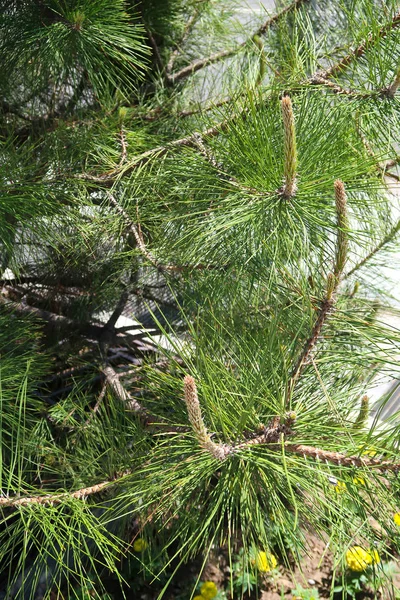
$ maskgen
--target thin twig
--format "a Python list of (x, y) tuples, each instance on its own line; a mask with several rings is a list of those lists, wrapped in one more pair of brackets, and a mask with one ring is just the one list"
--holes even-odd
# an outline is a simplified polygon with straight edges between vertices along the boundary
[(393, 99), (400, 85), (400, 69), (398, 69), (396, 73), (395, 78), (391, 85), (388, 87), (386, 92), (388, 97)]
[(372, 457), (365, 457), (354, 455), (349, 456), (339, 452), (329, 451), (310, 446), (299, 444), (288, 443), (284, 446), (286, 450), (293, 453), (317, 460), (324, 461), (338, 465), (344, 466), (365, 467), (374, 467), (382, 471), (396, 471), (400, 470), (400, 463)]
[[(234, 101), (236, 99), (233, 97), (229, 97), (225, 99), (217, 102), (216, 102), (204, 107), (200, 106), (196, 109), (192, 109), (182, 110), (176, 113), (168, 114), (167, 116), (173, 119), (176, 118), (185, 118), (199, 114), (211, 111)], [(147, 121), (153, 121), (165, 115), (164, 114), (160, 107), (151, 110), (147, 113), (139, 117)]]
[(298, 8), (302, 4), (309, 0), (293, 0), (288, 6), (284, 8), (278, 13), (268, 19), (264, 24), (260, 26), (257, 30), (251, 37), (251, 39), (255, 35), (259, 36), (263, 35), (284, 16)]
[(237, 47), (225, 50), (214, 53), (205, 58), (196, 60), (191, 63), (176, 73), (167, 75), (167, 80), (169, 84), (173, 84), (202, 69), (223, 59), (234, 55), (244, 46), (246, 42), (244, 42)]
[(155, 55), (156, 61), (161, 71), (163, 68), (163, 63), (159, 49), (157, 44), (151, 31), (147, 29), (147, 34), (151, 45)]
[(307, 82), (312, 85), (319, 85), (324, 86), (328, 88), (334, 93), (338, 95), (342, 95), (353, 98), (362, 99), (377, 95), (381, 93), (381, 90), (376, 91), (372, 91), (365, 93), (360, 93), (356, 91), (350, 89), (344, 88), (338, 84), (329, 80), (324, 76), (318, 73), (308, 79)]
[(379, 244), (371, 251), (348, 272), (344, 276), (344, 278), (348, 278), (352, 275), (362, 267), (378, 253), (382, 248), (393, 240), (400, 230), (400, 218), (389, 232)]
[(122, 127), (121, 128), (119, 132), (119, 135), (121, 147), (122, 153), (121, 151), (121, 156), (120, 160), (118, 164), (118, 168), (122, 167), (122, 166), (125, 162), (127, 158), (127, 144), (126, 140), (125, 133)]
[(124, 403), (127, 409), (136, 413), (143, 415), (147, 412), (137, 400), (127, 392), (124, 387), (121, 383), (117, 373), (110, 365), (107, 365), (102, 368), (102, 370), (110, 387), (118, 398)]
[(269, 195), (274, 195), (274, 193), (268, 194), (260, 191), (256, 189), (245, 185), (238, 181), (238, 179), (223, 170), (223, 165), (217, 161), (211, 150), (206, 146), (204, 141), (201, 135), (195, 132), (197, 146), (200, 152), (204, 157), (218, 173), (221, 179), (230, 183), (234, 187), (254, 195), (262, 196), (264, 198)]
[(107, 195), (110, 202), (128, 225), (133, 234), (136, 241), (137, 246), (142, 255), (155, 267), (160, 270), (161, 268), (154, 256), (147, 250), (143, 237), (141, 233), (123, 208), (117, 201), (111, 193), (107, 192)]
[(196, 9), (192, 15), (188, 20), (185, 26), (183, 34), (180, 42), (176, 44), (176, 47), (172, 53), (166, 67), (166, 73), (169, 75), (172, 71), (173, 67), (182, 47), (185, 43), (189, 36), (200, 14), (200, 10)]
[(104, 380), (102, 388), (96, 403), (91, 412), (89, 416), (85, 422), (84, 427), (87, 427), (91, 422), (95, 415), (98, 411), (103, 400), (105, 396), (107, 388), (107, 380)]

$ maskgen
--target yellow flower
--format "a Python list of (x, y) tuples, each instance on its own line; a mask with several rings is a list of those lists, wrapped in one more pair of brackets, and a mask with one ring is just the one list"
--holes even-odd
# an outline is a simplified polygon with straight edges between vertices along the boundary
[(256, 561), (257, 569), (261, 572), (268, 572), (273, 570), (277, 565), (277, 560), (273, 554), (262, 551), (258, 551), (256, 557)]
[(357, 476), (359, 477), (353, 477), (353, 483), (358, 486), (365, 486), (365, 479), (362, 477)]
[(207, 581), (202, 584), (200, 591), (202, 600), (207, 599), (205, 600), (210, 600), (216, 596), (218, 592), (218, 591), (217, 587), (215, 583), (211, 581)]
[(346, 492), (347, 488), (346, 482), (338, 481), (334, 488), (337, 494), (341, 494), (345, 492)]
[(142, 538), (139, 538), (135, 540), (133, 544), (133, 550), (136, 552), (142, 552), (146, 549), (148, 545), (146, 541)]
[(393, 515), (393, 517), (394, 523), (398, 526), (400, 526), (400, 512), (398, 512)]
[(194, 600), (204, 600), (204, 596), (200, 595), (196, 595), (193, 599)]
[(376, 456), (378, 452), (377, 448), (376, 448), (372, 446), (367, 446), (359, 445), (358, 447), (359, 449), (363, 449), (363, 452), (360, 454), (363, 456), (375, 457)]
[(346, 563), (350, 569), (357, 572), (361, 572), (367, 569), (370, 565), (375, 564), (380, 562), (380, 558), (378, 553), (376, 550), (372, 550), (366, 551), (362, 547), (358, 546), (352, 546), (346, 553)]

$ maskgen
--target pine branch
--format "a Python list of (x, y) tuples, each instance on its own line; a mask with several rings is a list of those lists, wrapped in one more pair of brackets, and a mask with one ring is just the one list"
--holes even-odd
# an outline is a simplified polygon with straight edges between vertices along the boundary
[(119, 133), (119, 137), (121, 146), (121, 156), (120, 160), (118, 164), (118, 168), (121, 168), (125, 162), (127, 158), (127, 145), (125, 133), (122, 127), (121, 128)]
[(400, 11), (398, 11), (392, 18), (390, 22), (382, 26), (376, 34), (371, 34), (356, 48), (343, 57), (342, 59), (321, 73), (321, 77), (328, 78), (335, 77), (348, 67), (352, 62), (365, 54), (369, 46), (381, 39), (385, 38), (391, 31), (400, 25)]
[(255, 36), (261, 36), (265, 34), (271, 27), (277, 23), (286, 15), (293, 11), (306, 2), (310, 0), (293, 0), (288, 6), (284, 8), (278, 13), (265, 21), (265, 23), (259, 27), (251, 37)]
[(133, 222), (125, 211), (112, 194), (108, 192), (107, 195), (110, 202), (122, 217), (129, 227), (134, 236), (136, 241), (137, 247), (141, 253), (156, 269), (161, 271), (164, 270), (164, 267), (158, 263), (154, 256), (148, 251), (141, 232), (138, 228)]
[(198, 59), (194, 61), (179, 71), (173, 74), (167, 74), (166, 77), (168, 83), (172, 85), (181, 80), (189, 76), (209, 65), (216, 63), (225, 58), (235, 55), (246, 43), (242, 43), (239, 47), (225, 50), (217, 52), (203, 59)]
[(377, 246), (373, 250), (369, 252), (367, 256), (365, 257), (358, 263), (347, 273), (343, 277), (347, 278), (351, 276), (368, 262), (382, 249), (394, 239), (400, 230), (400, 218), (389, 232)]
[(142, 235), (138, 228), (127, 213), (112, 195), (108, 193), (108, 197), (110, 201), (122, 217), (132, 232), (136, 240), (138, 249), (145, 258), (160, 272), (164, 273), (166, 272), (177, 273), (189, 270), (197, 270), (220, 269), (226, 268), (227, 265), (207, 265), (203, 264), (191, 265), (172, 265), (159, 263), (157, 259), (154, 256), (147, 248)]
[[(385, 472), (389, 471), (398, 472), (400, 468), (400, 463), (372, 457), (362, 457), (355, 455), (346, 455), (342, 453), (324, 450), (313, 446), (285, 442), (285, 450), (302, 457), (346, 467), (371, 468)], [(25, 506), (33, 504), (50, 505), (56, 505), (71, 499), (85, 499), (89, 496), (100, 492), (109, 487), (118, 483), (122, 477), (131, 474), (131, 471), (127, 471), (113, 479), (107, 480), (94, 485), (69, 492), (23, 497), (0, 497), (0, 507), (10, 507)], [(211, 442), (218, 450), (206, 448), (211, 454), (220, 460), (224, 460), (228, 455), (233, 453), (237, 450), (244, 450), (251, 446), (266, 443), (262, 435), (260, 440), (249, 440), (244, 444), (236, 447), (222, 446)], [(282, 449), (280, 444), (266, 444), (273, 451)]]
[[(230, 183), (234, 187), (250, 193), (253, 195), (260, 196), (264, 198), (269, 194), (260, 192), (256, 189), (242, 184), (233, 176), (223, 170), (223, 165), (217, 161), (211, 150), (207, 147), (204, 141), (199, 133), (195, 133), (196, 139), (196, 144), (200, 152), (210, 164), (218, 173), (221, 179)], [(270, 195), (274, 195), (272, 192)]]
[(262, 25), (247, 39), (234, 48), (220, 51), (213, 54), (205, 58), (194, 61), (174, 74), (167, 74), (167, 80), (171, 85), (202, 69), (205, 67), (220, 61), (228, 57), (235, 55), (251, 41), (254, 37), (258, 37), (263, 35), (284, 16), (297, 8), (308, 0), (293, 0), (288, 6), (272, 17), (270, 18)]
[[(103, 175), (93, 175), (88, 173), (84, 173), (75, 175), (78, 179), (100, 183), (106, 183), (114, 181), (120, 173), (129, 174), (133, 170), (142, 166), (152, 159), (156, 157), (160, 158), (168, 153), (171, 149), (182, 147), (192, 147), (196, 146), (196, 139), (199, 133), (195, 133), (186, 137), (175, 140), (163, 146), (156, 147), (145, 152), (131, 162), (128, 162), (123, 169), (118, 167)], [(339, 94), (343, 94), (351, 99), (356, 92), (350, 90), (346, 90), (340, 86), (330, 82), (328, 86), (328, 71), (318, 71), (303, 82), (306, 85), (324, 85), (335, 91)], [(213, 138), (226, 131), (230, 123), (241, 117), (246, 112), (243, 107), (237, 114), (201, 132), (202, 138)], [(342, 61), (340, 61), (331, 67), (332, 70), (339, 69)], [(181, 116), (189, 116), (196, 113), (189, 110), (187, 115), (184, 110)], [(216, 106), (231, 102), (234, 98), (229, 98)], [(400, 12), (399, 17), (395, 22), (395, 27), (400, 23)], [(383, 90), (378, 90), (374, 92), (378, 95), (383, 94)], [(154, 119), (151, 114), (149, 120)], [(295, 2), (291, 5), (294, 9)], [(213, 106), (206, 110), (212, 110)], [(262, 101), (272, 97), (269, 96)], [(364, 98), (364, 93), (360, 95)], [(304, 2), (309, 0), (300, 0)], [(371, 96), (370, 92), (367, 97)], [(356, 97), (360, 97), (358, 93)]]
[(341, 85), (328, 79), (322, 74), (318, 72), (304, 81), (304, 85), (312, 85), (325, 87), (332, 91), (334, 94), (348, 97), (350, 99), (362, 100), (372, 98), (377, 98), (385, 96), (391, 98), (393, 98), (400, 84), (400, 74), (397, 82), (397, 78), (390, 87), (385, 87), (369, 90), (365, 92), (360, 92), (355, 90), (342, 87)]
[(289, 412), (283, 421), (279, 416), (274, 417), (269, 425), (265, 427), (263, 432), (239, 444), (233, 446), (231, 452), (236, 452), (255, 445), (270, 444), (274, 444), (280, 441), (282, 435), (287, 436), (293, 435), (295, 433), (292, 428), (295, 422), (296, 418), (295, 412)]
[(335, 300), (335, 295), (341, 279), (347, 256), (347, 235), (346, 230), (348, 225), (347, 220), (347, 201), (343, 182), (338, 179), (335, 183), (335, 199), (337, 218), (337, 234), (335, 258), (333, 270), (327, 277), (326, 294), (320, 308), (319, 313), (311, 334), (304, 347), (297, 362), (287, 386), (286, 395), (286, 404), (290, 402), (295, 387), (303, 371), (307, 364), (313, 350), (321, 336), (322, 330), (334, 306)]
[[(135, 289), (131, 289), (130, 292), (131, 293), (139, 298), (144, 298), (145, 300), (149, 300), (156, 303), (172, 309), (176, 309), (177, 305), (164, 299), (160, 298), (141, 288), (137, 288)], [(124, 327), (120, 328), (117, 328), (117, 331), (123, 331)]]
[(103, 383), (102, 388), (95, 405), (91, 411), (90, 415), (89, 416), (86, 420), (85, 422), (84, 427), (88, 427), (96, 414), (99, 410), (102, 403), (106, 394), (107, 388), (107, 378)]
[(381, 90), (377, 91), (373, 91), (366, 93), (360, 93), (353, 90), (344, 88), (338, 84), (331, 81), (319, 73), (317, 73), (304, 82), (313, 85), (318, 85), (323, 86), (328, 88), (335, 94), (345, 96), (356, 99), (364, 99), (376, 94), (377, 95), (381, 93)]
[[(79, 179), (101, 183), (108, 182), (112, 182), (121, 171), (126, 174), (139, 167), (145, 164), (152, 158), (157, 156), (159, 158), (167, 154), (171, 149), (183, 147), (191, 147), (196, 146), (198, 132), (193, 134), (170, 142), (164, 146), (160, 146), (147, 151), (130, 163), (126, 164), (123, 170), (117, 167), (105, 175), (95, 176), (85, 173), (74, 176)], [(221, 122), (214, 126), (209, 128), (201, 133), (201, 137), (207, 137), (211, 138), (216, 136), (227, 129), (230, 121), (235, 117)]]

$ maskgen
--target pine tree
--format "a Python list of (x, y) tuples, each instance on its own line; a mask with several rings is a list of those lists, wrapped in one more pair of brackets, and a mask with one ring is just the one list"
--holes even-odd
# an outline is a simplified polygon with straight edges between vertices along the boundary
[[(398, 245), (398, 162), (400, 59), (400, 12), (394, 0), (286, 0), (240, 24), (235, 11), (241, 2), (217, 0), (30, 0), (3, 0), (0, 18), (1, 145), (0, 244), (2, 290), (0, 296), (1, 497), (0, 568), (8, 598), (55, 597), (79, 598), (83, 590), (100, 599), (109, 573), (124, 586), (125, 565), (149, 580), (161, 578), (153, 597), (164, 596), (180, 565), (196, 558), (200, 573), (212, 548), (224, 548), (230, 558), (241, 548), (249, 558), (259, 551), (274, 553), (288, 567), (302, 559), (310, 530), (329, 543), (337, 572), (344, 572), (346, 552), (355, 544), (389, 558), (400, 551), (400, 534), (393, 517), (400, 509), (398, 412), (383, 423), (378, 416), (392, 396), (388, 394), (374, 414), (366, 393), (374, 380), (398, 373), (399, 332), (385, 317), (398, 315), (398, 304), (382, 272)], [(261, 569), (259, 560), (249, 560), (245, 569)], [(138, 328), (121, 322), (122, 316), (137, 320)]]

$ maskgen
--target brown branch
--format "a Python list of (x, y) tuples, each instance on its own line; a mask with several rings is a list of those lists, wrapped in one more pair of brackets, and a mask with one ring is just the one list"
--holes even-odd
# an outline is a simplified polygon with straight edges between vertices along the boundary
[(255, 35), (260, 36), (264, 34), (284, 16), (297, 8), (308, 0), (293, 0), (290, 4), (275, 15), (267, 20), (264, 24), (260, 26), (257, 30), (251, 37)]
[(145, 416), (147, 412), (137, 400), (127, 392), (121, 383), (117, 373), (110, 365), (106, 365), (101, 369), (105, 376), (108, 384), (117, 397), (124, 403), (127, 409), (134, 412)]
[(367, 91), (359, 91), (343, 87), (337, 83), (326, 78), (326, 72), (318, 72), (307, 79), (303, 82), (305, 85), (322, 86), (327, 88), (337, 95), (345, 96), (351, 99), (356, 99), (360, 100), (377, 97), (382, 97), (386, 96), (390, 98), (393, 98), (397, 89), (400, 84), (400, 76), (391, 86)]
[(307, 81), (312, 85), (320, 85), (328, 88), (335, 94), (340, 95), (344, 95), (348, 97), (353, 98), (362, 99), (370, 97), (373, 95), (377, 95), (381, 93), (381, 90), (377, 91), (372, 91), (368, 93), (360, 93), (356, 91), (350, 89), (344, 88), (338, 84), (329, 80), (324, 76), (318, 73), (310, 77)]
[(292, 427), (296, 419), (296, 414), (293, 412), (289, 412), (283, 420), (280, 416), (274, 417), (269, 425), (265, 427), (262, 433), (234, 446), (231, 451), (234, 452), (245, 449), (250, 446), (265, 444), (275, 444), (280, 440), (282, 435), (286, 436), (293, 435)]
[(363, 457), (355, 455), (351, 455), (349, 456), (339, 452), (329, 451), (310, 446), (299, 444), (287, 443), (284, 448), (288, 451), (305, 457), (328, 462), (341, 466), (368, 467), (374, 467), (385, 472), (387, 470), (396, 471), (400, 470), (400, 463), (396, 462), (393, 462), (372, 457)]
[(101, 391), (94, 407), (91, 412), (89, 416), (86, 420), (84, 426), (87, 427), (91, 422), (95, 415), (98, 411), (105, 396), (107, 388), (107, 381), (106, 379), (103, 383)]
[(398, 69), (396, 73), (395, 78), (392, 84), (387, 88), (386, 93), (388, 97), (393, 99), (400, 85), (400, 69)]
[(122, 153), (121, 151), (121, 156), (120, 160), (118, 164), (118, 168), (122, 167), (122, 166), (125, 162), (127, 158), (127, 144), (126, 140), (125, 133), (122, 127), (121, 128), (119, 134), (120, 141), (121, 147)]
[(122, 217), (129, 227), (133, 234), (136, 241), (137, 247), (141, 253), (153, 266), (159, 270), (163, 270), (163, 267), (159, 264), (155, 258), (147, 249), (142, 235), (137, 226), (135, 225), (126, 212), (111, 193), (108, 192), (107, 195), (110, 202)]
[(198, 114), (202, 114), (216, 109), (227, 104), (231, 103), (236, 99), (233, 97), (229, 97), (214, 103), (208, 106), (198, 108), (198, 109), (187, 110), (183, 110), (177, 113), (177, 118), (186, 118)]
[(237, 47), (217, 52), (203, 59), (198, 59), (194, 61), (179, 71), (175, 73), (171, 74), (167, 74), (166, 78), (168, 83), (172, 85), (173, 84), (200, 70), (225, 58), (235, 55), (247, 42), (244, 42)]
[(163, 116), (165, 116), (173, 119), (176, 118), (185, 118), (199, 114), (211, 111), (234, 101), (235, 97), (229, 97), (225, 99), (211, 104), (207, 106), (199, 106), (199, 108), (193, 109), (182, 110), (178, 112), (174, 113), (164, 113), (160, 107), (151, 110), (147, 113), (138, 117), (146, 121), (154, 121)]
[(393, 17), (391, 21), (382, 26), (376, 34), (371, 34), (364, 40), (361, 43), (358, 47), (350, 52), (334, 65), (323, 72), (323, 77), (326, 78), (334, 77), (349, 66), (352, 61), (364, 55), (370, 44), (384, 38), (394, 29), (400, 25), (400, 10)]
[(159, 49), (157, 44), (151, 31), (147, 30), (146, 32), (148, 36), (150, 43), (154, 53), (155, 58), (158, 65), (161, 70), (163, 69), (163, 63)]
[(217, 161), (215, 157), (209, 148), (205, 145), (204, 141), (199, 133), (195, 133), (194, 136), (196, 136), (196, 144), (200, 152), (204, 157), (218, 173), (219, 177), (230, 184), (234, 187), (239, 189), (245, 192), (249, 192), (253, 195), (261, 196), (264, 198), (269, 195), (273, 195), (275, 193), (267, 194), (256, 189), (245, 185), (238, 181), (238, 179), (230, 174), (223, 170), (223, 165)]
[[(143, 299), (152, 301), (172, 309), (176, 309), (177, 305), (173, 303), (158, 297), (141, 288), (131, 289), (131, 293), (135, 295), (139, 298), (143, 298)], [(124, 328), (124, 327), (116, 329), (121, 332)], [(126, 326), (126, 328), (128, 327), (130, 326)]]
[[(107, 480), (89, 487), (82, 488), (72, 492), (67, 492), (26, 497), (0, 497), (0, 507), (9, 507), (24, 506), (32, 504), (49, 505), (59, 504), (70, 499), (84, 499), (91, 495), (101, 492), (110, 485), (115, 485), (118, 481), (117, 476), (115, 479)], [(123, 474), (126, 475), (130, 473), (128, 472)]]

